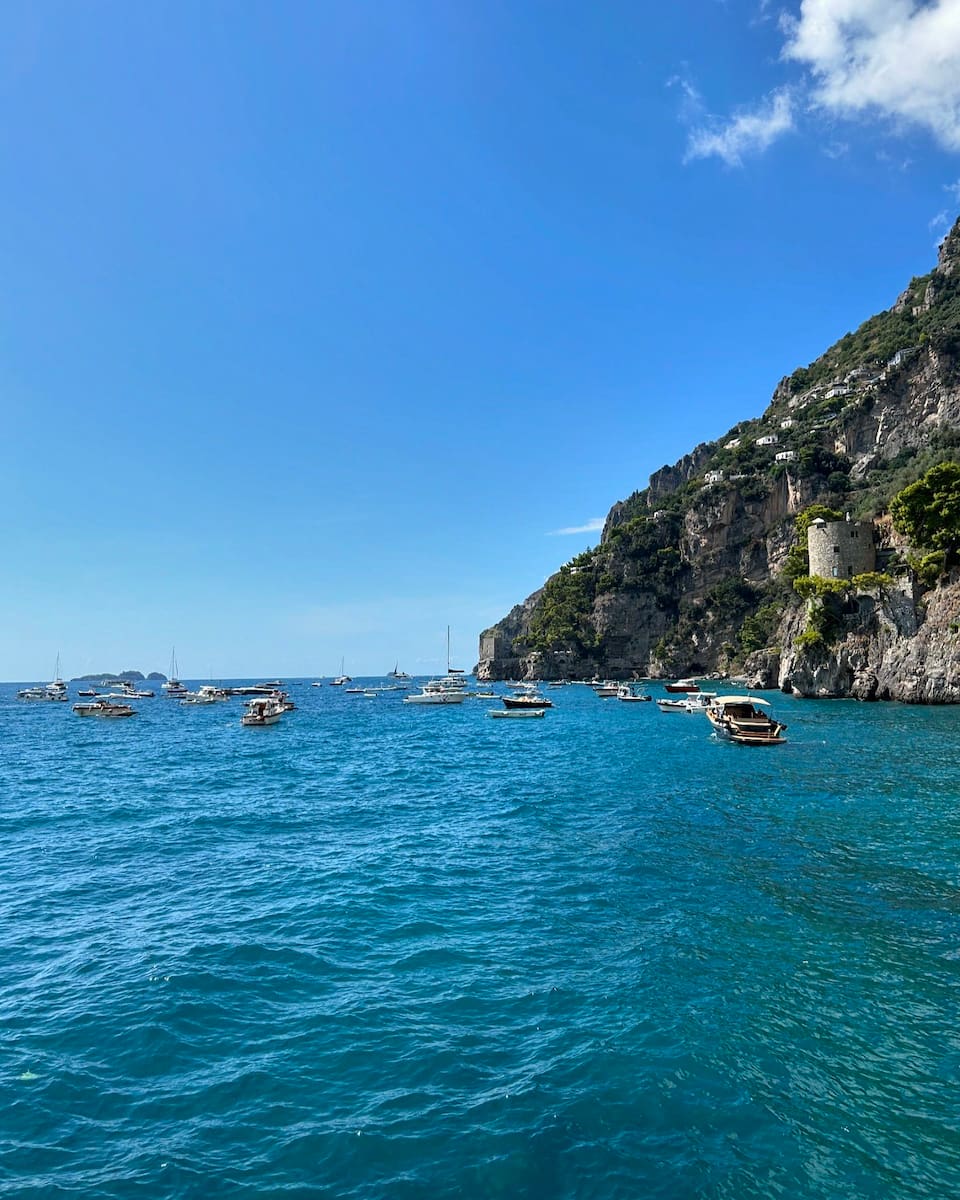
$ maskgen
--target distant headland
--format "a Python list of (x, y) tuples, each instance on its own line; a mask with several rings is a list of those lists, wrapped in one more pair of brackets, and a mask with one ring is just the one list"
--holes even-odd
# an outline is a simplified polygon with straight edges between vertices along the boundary
[(126, 670), (119, 672), (107, 671), (82, 675), (72, 678), (70, 682), (88, 682), (104, 680), (127, 680), (133, 682), (149, 681), (166, 682), (166, 676), (158, 672), (152, 672), (146, 675), (137, 670)]

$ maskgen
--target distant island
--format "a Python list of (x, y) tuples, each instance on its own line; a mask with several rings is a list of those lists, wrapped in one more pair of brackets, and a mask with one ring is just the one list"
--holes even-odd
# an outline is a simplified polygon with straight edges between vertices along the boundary
[(158, 672), (152, 672), (145, 676), (142, 672), (135, 670), (125, 670), (118, 673), (109, 671), (87, 674), (71, 678), (71, 682), (90, 682), (104, 680), (127, 680), (133, 682), (151, 681), (166, 682), (166, 676)]

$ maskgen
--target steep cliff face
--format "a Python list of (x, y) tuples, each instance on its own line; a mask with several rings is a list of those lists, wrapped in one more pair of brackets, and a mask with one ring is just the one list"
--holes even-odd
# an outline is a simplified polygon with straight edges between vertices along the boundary
[[(864, 596), (844, 618), (841, 635), (830, 649), (795, 646), (804, 625), (804, 607), (782, 582), (780, 573), (796, 540), (794, 517), (816, 502), (869, 519), (883, 513), (890, 497), (937, 461), (960, 457), (960, 221), (944, 242), (935, 271), (913, 281), (890, 310), (871, 318), (809, 365), (780, 380), (763, 415), (743, 421), (718, 442), (701, 444), (675, 464), (653, 473), (647, 488), (612, 506), (598, 546), (560, 569), (541, 589), (482, 636), (478, 672), (483, 678), (675, 675), (745, 667), (757, 685), (780, 686), (801, 695), (849, 695), (927, 702), (960, 701), (960, 668), (953, 667), (960, 582), (943, 582), (919, 602), (908, 574), (882, 595)], [(888, 526), (879, 541), (890, 549)]]

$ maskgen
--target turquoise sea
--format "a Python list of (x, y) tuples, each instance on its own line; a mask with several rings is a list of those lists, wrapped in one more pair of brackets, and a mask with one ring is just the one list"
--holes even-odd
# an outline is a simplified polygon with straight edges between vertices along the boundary
[(960, 711), (766, 697), (789, 726), (787, 745), (763, 750), (716, 743), (704, 718), (598, 699), (585, 687), (551, 691), (557, 707), (541, 721), (490, 721), (483, 700), (445, 708), (403, 707), (398, 693), (371, 699), (292, 682), (298, 709), (271, 729), (241, 729), (238, 700), (204, 709), (145, 699), (131, 721), (77, 719), (67, 705), (17, 703), (12, 685), (0, 688), (0, 1195), (26, 1200), (198, 1197), (731, 1198), (952, 1197), (960, 1192)]

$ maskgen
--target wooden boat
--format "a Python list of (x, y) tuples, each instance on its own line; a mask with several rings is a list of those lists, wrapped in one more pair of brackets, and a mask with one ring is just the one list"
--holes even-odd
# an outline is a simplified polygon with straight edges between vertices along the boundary
[(787, 740), (781, 735), (787, 726), (763, 711), (770, 706), (767, 701), (749, 696), (723, 696), (712, 699), (706, 709), (706, 714), (717, 736), (742, 745), (781, 745)]

